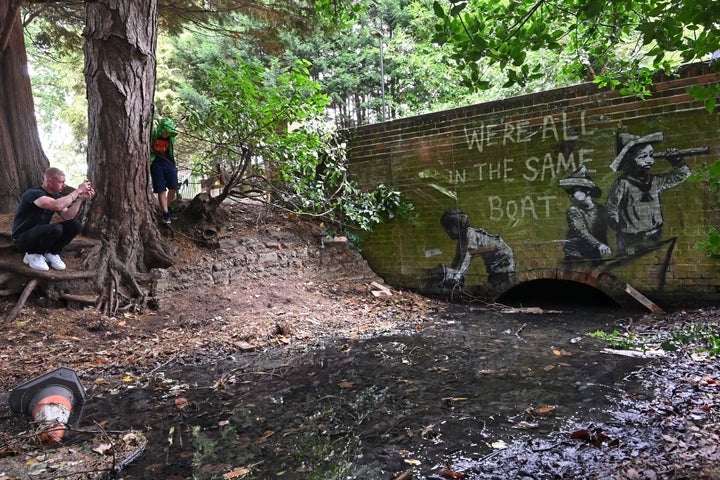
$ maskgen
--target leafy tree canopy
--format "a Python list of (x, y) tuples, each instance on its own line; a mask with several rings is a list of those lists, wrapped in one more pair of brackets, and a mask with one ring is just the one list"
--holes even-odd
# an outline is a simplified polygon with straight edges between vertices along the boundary
[(560, 55), (566, 72), (580, 79), (592, 80), (603, 86), (621, 87), (626, 94), (647, 95), (653, 73), (659, 71), (672, 72), (679, 64), (708, 59), (720, 46), (720, 25), (717, 21), (720, 11), (720, 3), (707, 0), (621, 0), (610, 2), (599, 0), (566, 0), (558, 1), (536, 0), (435, 0), (432, 6), (437, 17), (435, 41), (453, 46), (453, 55), (464, 74), (465, 82), (480, 89), (491, 86), (484, 77), (488, 66), (497, 66), (506, 73), (505, 85), (525, 84), (542, 76), (544, 64), (532, 59), (527, 52), (546, 52), (553, 55)]
[(382, 186), (370, 191), (363, 191), (345, 175), (345, 146), (322, 116), (330, 99), (310, 77), (308, 61), (300, 61), (288, 68), (275, 61), (266, 67), (237, 57), (225, 57), (196, 70), (193, 80), (180, 94), (183, 109), (188, 112), (187, 127), (198, 153), (193, 162), (195, 167), (205, 173), (213, 173), (223, 179), (223, 192), (209, 202), (219, 204), (224, 198), (253, 196), (264, 199), (300, 214), (320, 217), (342, 231), (356, 228), (368, 230), (388, 216), (399, 214), (402, 209), (407, 213), (411, 206), (401, 201), (399, 192), (389, 190)]

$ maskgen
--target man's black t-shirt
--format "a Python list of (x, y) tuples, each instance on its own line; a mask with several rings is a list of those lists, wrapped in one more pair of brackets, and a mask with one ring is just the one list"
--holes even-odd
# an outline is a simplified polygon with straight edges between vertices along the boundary
[(49, 224), (55, 211), (39, 208), (34, 202), (39, 198), (43, 196), (49, 196), (56, 199), (62, 196), (60, 193), (50, 194), (40, 187), (33, 187), (26, 191), (22, 196), (19, 204), (16, 210), (13, 222), (12, 237), (16, 239), (19, 235), (32, 228), (39, 225)]

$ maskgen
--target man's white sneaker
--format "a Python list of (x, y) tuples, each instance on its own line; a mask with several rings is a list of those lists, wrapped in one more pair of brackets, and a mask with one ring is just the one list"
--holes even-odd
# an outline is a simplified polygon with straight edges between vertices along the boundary
[(23, 259), (23, 262), (33, 269), (46, 271), (50, 269), (47, 264), (43, 255), (39, 254), (34, 254), (26, 253)]
[(56, 254), (48, 253), (44, 254), (44, 258), (51, 267), (56, 270), (62, 270), (66, 269), (66, 264), (61, 260), (60, 256)]

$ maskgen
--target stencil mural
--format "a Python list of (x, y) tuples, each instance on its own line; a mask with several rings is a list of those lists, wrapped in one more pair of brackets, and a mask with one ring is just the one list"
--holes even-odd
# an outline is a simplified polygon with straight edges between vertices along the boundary
[(559, 184), (568, 194), (571, 204), (567, 212), (568, 229), (564, 247), (565, 261), (594, 260), (609, 256), (612, 252), (608, 245), (607, 234), (608, 228), (606, 210), (604, 206), (597, 203), (592, 199), (601, 197), (601, 190), (590, 178), (587, 168), (583, 165), (568, 177), (560, 180)]
[[(578, 268), (575, 263), (589, 264), (602, 270), (631, 262), (637, 257), (659, 249), (661, 258), (658, 289), (662, 289), (672, 253), (677, 237), (663, 239), (663, 219), (661, 199), (662, 192), (680, 185), (690, 176), (691, 171), (684, 161), (684, 157), (709, 153), (709, 147), (685, 149), (669, 148), (662, 152), (655, 152), (655, 145), (663, 141), (663, 132), (658, 132), (643, 136), (621, 133), (617, 135), (617, 154), (609, 168), (618, 174), (610, 187), (605, 202), (601, 201), (602, 191), (593, 180), (587, 167), (583, 163), (568, 176), (559, 179), (558, 185), (567, 193), (570, 204), (566, 212), (567, 232), (563, 244), (564, 259), (558, 259), (568, 269)], [(513, 251), (500, 235), (492, 234), (481, 228), (470, 226), (467, 214), (458, 208), (447, 208), (440, 219), (440, 223), (449, 237), (456, 241), (456, 254), (449, 267), (442, 264), (428, 271), (427, 287), (462, 288), (465, 284), (465, 277), (473, 259), (480, 256), (484, 262), (487, 275), (484, 284), (491, 289), (512, 284), (515, 272), (515, 263)], [(670, 165), (670, 170), (664, 173), (650, 173), (657, 158), (665, 159)], [(610, 231), (614, 232), (614, 248), (611, 245)]]
[(447, 208), (441, 217), (440, 222), (448, 236), (457, 242), (455, 256), (450, 266), (442, 264), (429, 272), (430, 284), (434, 283), (438, 286), (448, 286), (453, 288), (464, 284), (466, 272), (470, 266), (472, 259), (479, 256), (484, 260), (487, 276), (487, 281), (492, 285), (499, 285), (509, 282), (515, 271), (515, 264), (513, 251), (499, 235), (489, 233), (482, 228), (472, 227), (469, 223), (468, 215), (458, 208)]
[[(616, 233), (618, 256), (632, 255), (657, 246), (662, 238), (663, 219), (660, 194), (664, 191), (677, 186), (684, 182), (690, 175), (690, 170), (683, 160), (683, 155), (678, 149), (670, 148), (663, 153), (656, 155), (654, 151), (654, 144), (663, 141), (663, 134), (659, 132), (640, 137), (626, 134), (618, 134), (619, 153), (610, 166), (613, 171), (619, 171), (620, 175), (611, 186), (606, 203), (609, 223)], [(662, 174), (651, 174), (650, 170), (655, 162), (655, 156), (665, 157), (672, 167), (672, 171)]]
[(695, 97), (690, 90), (718, 86), (720, 74), (704, 63), (685, 66), (674, 74), (655, 76), (647, 98), (621, 94), (619, 89), (604, 88), (588, 83), (394, 120), (383, 124), (361, 126), (347, 131), (348, 173), (365, 189), (381, 183), (394, 185), (413, 206), (412, 218), (394, 218), (378, 226), (363, 239), (363, 255), (371, 268), (391, 286), (440, 295), (455, 294), (459, 289), (472, 298), (492, 301), (539, 287), (561, 288), (560, 281), (588, 285), (622, 304), (638, 302), (641, 294), (653, 302), (720, 301), (720, 271), (717, 258), (705, 248), (714, 245), (720, 220), (720, 193), (706, 177), (716, 175), (720, 138), (720, 114), (708, 108), (716, 98)]

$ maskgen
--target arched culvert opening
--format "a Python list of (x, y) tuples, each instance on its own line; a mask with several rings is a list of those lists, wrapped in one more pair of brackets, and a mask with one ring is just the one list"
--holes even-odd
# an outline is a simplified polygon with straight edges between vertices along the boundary
[(539, 279), (522, 283), (503, 293), (496, 301), (502, 304), (515, 307), (529, 307), (534, 306), (544, 308), (551, 308), (560, 309), (569, 307), (606, 308), (612, 309), (621, 307), (615, 300), (600, 290), (589, 285), (574, 281), (551, 279)]

